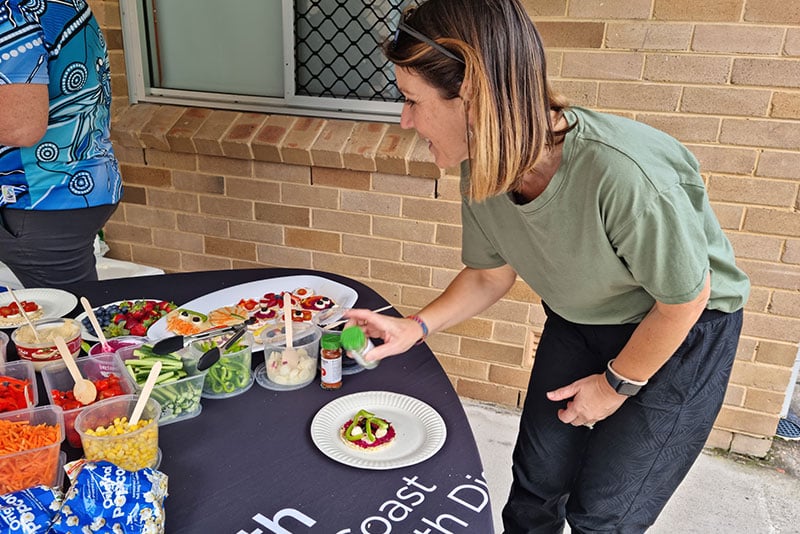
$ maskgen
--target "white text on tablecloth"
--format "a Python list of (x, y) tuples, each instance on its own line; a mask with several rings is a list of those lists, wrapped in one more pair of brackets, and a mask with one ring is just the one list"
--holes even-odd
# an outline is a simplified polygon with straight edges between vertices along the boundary
[[(377, 507), (376, 513), (364, 518), (357, 527), (340, 529), (334, 534), (390, 534), (394, 532), (403, 532), (415, 534), (456, 534), (470, 532), (469, 528), (470, 522), (476, 514), (480, 514), (489, 504), (488, 486), (483, 479), (466, 475), (463, 482), (445, 494), (447, 512), (440, 514), (432, 519), (415, 513), (417, 507), (428, 499), (443, 498), (437, 485), (427, 485), (420, 481), (420, 477), (402, 477), (403, 485), (395, 493), (394, 498), (387, 499)], [(252, 520), (265, 529), (239, 530), (237, 534), (308, 534), (320, 532), (330, 532), (329, 526), (319, 522), (310, 515), (293, 508), (284, 508), (269, 518), (260, 513), (253, 516)]]

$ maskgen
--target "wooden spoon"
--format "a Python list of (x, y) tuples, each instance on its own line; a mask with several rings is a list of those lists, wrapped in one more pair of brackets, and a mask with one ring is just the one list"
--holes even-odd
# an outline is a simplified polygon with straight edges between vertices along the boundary
[(285, 292), (283, 298), (283, 305), (285, 329), (285, 349), (283, 353), (283, 359), (289, 366), (296, 367), (299, 362), (299, 353), (293, 348), (293, 322), (292, 315), (291, 292)]
[(16, 303), (21, 314), (31, 329), (37, 342), (37, 343), (41, 343), (40, 338), (33, 323), (23, 308), (22, 303), (18, 299), (11, 287), (7, 288), (9, 293), (13, 299)]
[(161, 371), (162, 365), (162, 361), (157, 361), (151, 369), (132, 413), (129, 421), (129, 425), (132, 426), (137, 424), (142, 414), (146, 404), (155, 385), (157, 379)]
[(93, 382), (82, 377), (75, 361), (63, 338), (57, 336), (54, 341), (74, 381), (73, 392), (75, 399), (84, 405), (88, 405), (94, 402), (97, 396), (97, 391)]
[(92, 307), (86, 297), (81, 297), (80, 301), (90, 321), (101, 344), (103, 352), (114, 352), (113, 348), (109, 344), (100, 326)]

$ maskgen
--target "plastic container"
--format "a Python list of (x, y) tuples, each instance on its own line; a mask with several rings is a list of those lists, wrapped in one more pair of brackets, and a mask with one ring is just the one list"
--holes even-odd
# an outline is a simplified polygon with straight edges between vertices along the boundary
[(29, 325), (21, 326), (13, 331), (11, 338), (15, 345), (20, 359), (33, 361), (36, 371), (41, 371), (44, 366), (55, 361), (61, 360), (60, 354), (53, 341), (54, 337), (59, 336), (63, 337), (68, 348), (74, 357), (78, 356), (81, 346), (81, 330), (80, 325), (77, 321), (67, 318), (36, 320), (34, 325), (40, 338), (40, 342), (36, 341)]
[[(254, 375), (252, 369), (252, 350), (254, 339), (252, 333), (248, 332), (233, 346), (242, 346), (242, 349), (233, 352), (227, 351), (221, 355), (218, 361), (205, 372), (202, 397), (214, 399), (234, 397), (248, 391), (254, 382)], [(213, 340), (208, 340), (192, 343), (184, 353), (188, 361), (185, 368), (189, 373), (196, 372), (197, 361), (210, 347), (209, 341), (222, 345), (224, 339), (213, 338)]]
[[(113, 353), (106, 353), (97, 355), (81, 357), (76, 359), (77, 365), (83, 377), (96, 382), (96, 381), (108, 378), (112, 373), (119, 378), (120, 389), (124, 395), (135, 393), (136, 389), (133, 382), (118, 355)], [(74, 381), (67, 368), (65, 362), (52, 363), (42, 369), (41, 374), (48, 396), (50, 404), (55, 404), (52, 390), (63, 391), (71, 391), (74, 385)], [(87, 406), (64, 410), (64, 422), (67, 439), (70, 445), (77, 448), (81, 446), (79, 433), (75, 429), (75, 421), (78, 416)], [(102, 393), (98, 390), (98, 397), (96, 403), (102, 400)]]
[[(265, 373), (268, 380), (275, 385), (297, 388), (306, 386), (315, 379), (317, 370), (322, 330), (315, 325), (294, 336), (292, 357), (287, 359), (286, 342), (286, 337), (264, 338)], [(264, 383), (263, 387), (269, 387), (270, 383)]]
[(343, 330), (341, 334), (341, 345), (361, 366), (367, 369), (374, 369), (379, 363), (379, 361), (366, 361), (364, 357), (374, 346), (372, 342), (358, 326), (351, 326)]
[[(197, 362), (186, 355), (186, 351), (181, 351), (184, 363), (184, 370), (188, 373), (187, 377), (161, 385), (157, 385), (152, 389), (151, 397), (160, 403), (161, 409), (159, 422), (160, 426), (192, 418), (200, 415), (202, 409), (201, 398), (206, 371), (198, 372), (196, 366)], [(118, 354), (123, 363), (127, 360), (138, 358), (133, 354), (138, 345), (134, 346), (130, 345), (117, 350)], [(137, 393), (142, 387), (134, 382)]]
[[(121, 336), (107, 339), (108, 344), (111, 346), (111, 352), (119, 352), (119, 350), (125, 347), (136, 347), (148, 342), (148, 338), (139, 336)], [(99, 354), (104, 352), (102, 344), (98, 342), (92, 346), (88, 352), (89, 355)]]
[(83, 445), (84, 454), (87, 460), (92, 461), (106, 460), (128, 471), (136, 471), (147, 467), (156, 468), (159, 463), (158, 436), (158, 424), (161, 411), (160, 405), (152, 397), (148, 399), (139, 421), (148, 421), (146, 425), (136, 430), (114, 435), (92, 435), (88, 431), (95, 431), (101, 427), (108, 427), (113, 424), (115, 419), (125, 418), (129, 420), (138, 399), (138, 395), (124, 395), (99, 401), (85, 408), (76, 419), (75, 426)]
[[(36, 406), (38, 403), (38, 390), (35, 369), (33, 363), (27, 360), (16, 360), (18, 361), (0, 363), (0, 375), (18, 380), (28, 380), (28, 386), (17, 392), (10, 391), (16, 384), (7, 384), (0, 380), (0, 398), (7, 396), (9, 402), (25, 400), (25, 405), (15, 409), (24, 409)], [(16, 410), (4, 402), (0, 406), (0, 412), (8, 412)]]
[(0, 362), (7, 362), (7, 349), (9, 338), (7, 334), (0, 332)]
[(31, 449), (7, 454), (0, 455), (0, 494), (16, 491), (41, 484), (49, 486), (54, 486), (59, 482), (61, 454), (60, 448), (64, 438), (64, 423), (62, 410), (56, 406), (42, 406), (0, 414), (0, 420), (16, 422), (25, 422), (33, 426), (39, 425), (58, 426), (54, 443)]

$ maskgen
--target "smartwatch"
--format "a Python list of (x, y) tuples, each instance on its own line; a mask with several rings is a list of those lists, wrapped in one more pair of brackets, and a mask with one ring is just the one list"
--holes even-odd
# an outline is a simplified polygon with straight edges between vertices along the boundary
[(642, 387), (646, 385), (648, 381), (634, 381), (626, 378), (618, 374), (613, 370), (612, 363), (615, 360), (613, 359), (608, 362), (605, 376), (609, 384), (618, 394), (626, 396), (633, 396), (639, 393)]

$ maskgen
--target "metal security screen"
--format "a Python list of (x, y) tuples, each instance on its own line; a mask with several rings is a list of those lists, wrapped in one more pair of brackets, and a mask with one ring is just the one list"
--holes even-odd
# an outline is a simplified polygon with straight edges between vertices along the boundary
[(391, 102), (401, 101), (401, 96), (396, 86), (392, 65), (383, 56), (380, 45), (393, 31), (407, 2), (403, 0), (295, 0), (295, 91), (297, 95)]

